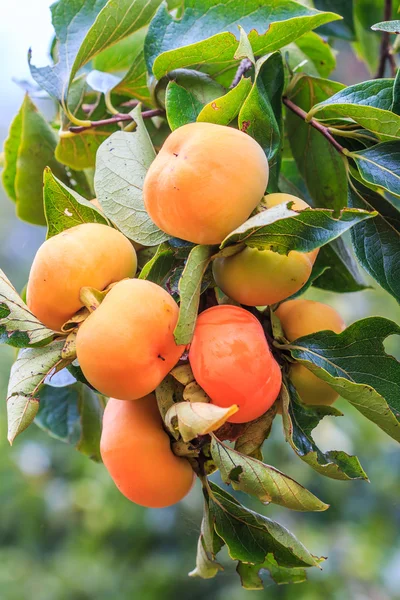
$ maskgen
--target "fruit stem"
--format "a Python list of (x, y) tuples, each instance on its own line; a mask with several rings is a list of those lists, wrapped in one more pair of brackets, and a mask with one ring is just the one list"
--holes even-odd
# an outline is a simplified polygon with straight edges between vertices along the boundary
[[(390, 32), (383, 32), (381, 37), (380, 54), (380, 58), (378, 68), (374, 79), (384, 78), (386, 62), (389, 61), (392, 71), (394, 77), (396, 73), (396, 64), (392, 53), (390, 47)], [(390, 21), (392, 17), (392, 0), (385, 0), (384, 15), (383, 21)]]

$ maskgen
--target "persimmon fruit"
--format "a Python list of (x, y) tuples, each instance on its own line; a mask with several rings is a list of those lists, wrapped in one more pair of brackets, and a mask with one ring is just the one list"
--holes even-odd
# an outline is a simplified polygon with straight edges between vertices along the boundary
[(268, 162), (262, 149), (255, 140), (245, 133), (229, 127), (208, 123), (191, 123), (180, 127), (170, 134), (147, 172), (144, 184), (144, 203), (151, 218), (158, 227), (170, 235), (198, 244), (218, 244), (233, 230), (244, 222), (262, 199), (268, 182)]
[(189, 353), (189, 360), (196, 380), (210, 397), (212, 402), (221, 407), (228, 407), (234, 404), (240, 406), (238, 411), (228, 421), (236, 423), (252, 421), (266, 412), (275, 401), (279, 393), (282, 379), (280, 367), (272, 355), (261, 324), (254, 315), (242, 308), (229, 305), (221, 305), (206, 310), (199, 315)]
[(173, 505), (185, 497), (192, 488), (194, 481), (194, 473), (187, 459), (174, 455), (171, 449), (169, 437), (163, 427), (155, 396), (151, 394), (139, 399), (125, 402), (111, 398), (105, 408), (100, 448), (103, 461), (108, 471), (120, 492), (133, 502), (146, 507), (159, 508)]
[(144, 396), (154, 390), (178, 361), (185, 347), (176, 345), (173, 334), (174, 328), (178, 319), (179, 310), (175, 301), (164, 289), (152, 282), (136, 279), (126, 279), (116, 284), (108, 293), (101, 304), (80, 326), (77, 334), (76, 343), (77, 356), (84, 375), (93, 386), (103, 394), (123, 400), (133, 400)]
[(110, 284), (135, 275), (137, 264), (136, 252), (127, 238), (114, 228), (99, 223), (85, 223), (65, 230), (45, 241), (38, 250), (31, 268), (27, 288), (27, 304), (32, 313), (45, 325), (54, 330), (59, 331), (64, 323), (74, 315), (82, 306), (80, 295), (81, 288), (86, 286), (103, 290)]
[[(291, 342), (301, 337), (323, 330), (330, 330), (340, 334), (346, 327), (342, 317), (330, 306), (322, 303), (304, 299), (296, 299), (285, 302), (277, 309), (276, 314), (279, 318), (286, 337)], [(335, 390), (300, 363), (294, 363), (290, 368), (290, 378), (301, 399), (305, 404), (316, 405), (331, 405), (339, 396)]]
[[(246, 246), (242, 251), (230, 256), (222, 256), (215, 259), (213, 263), (213, 274), (218, 287), (228, 296), (241, 304), (252, 306), (261, 306), (274, 304), (289, 297), (303, 287), (309, 278), (319, 249), (306, 253), (291, 251), (286, 255), (278, 253), (269, 249), (262, 249)], [(293, 202), (292, 209), (297, 210), (302, 210), (309, 207), (307, 203), (297, 197), (282, 193), (276, 193), (265, 196), (265, 203), (268, 209), (282, 203)]]

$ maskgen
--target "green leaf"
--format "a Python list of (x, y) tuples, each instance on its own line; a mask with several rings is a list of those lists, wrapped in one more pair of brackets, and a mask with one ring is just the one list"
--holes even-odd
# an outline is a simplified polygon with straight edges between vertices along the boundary
[(222, 547), (224, 543), (216, 533), (211, 521), (208, 503), (204, 501), (204, 510), (197, 550), (196, 565), (195, 569), (190, 572), (188, 576), (195, 577), (200, 577), (204, 579), (209, 579), (214, 577), (218, 572), (223, 570), (223, 568), (215, 559), (216, 555)]
[(243, 7), (234, 0), (225, 0), (217, 5), (213, 0), (186, 0), (184, 15), (176, 21), (162, 5), (151, 22), (145, 44), (145, 53), (148, 69), (159, 79), (170, 71), (180, 67), (211, 63), (217, 71), (228, 68), (233, 62), (234, 55), (238, 48), (238, 25), (242, 26), (245, 31), (249, 32), (248, 37), (255, 54), (263, 55), (278, 49), (318, 26), (339, 18), (335, 13), (326, 13), (302, 6), (291, 0), (279, 0), (279, 5), (261, 4), (255, 0), (249, 0)]
[(353, 16), (353, 0), (314, 0), (314, 6), (319, 10), (324, 11), (328, 11), (332, 10), (342, 16), (343, 20), (334, 22), (324, 25), (317, 30), (323, 35), (336, 37), (351, 41), (355, 39), (354, 23)]
[(254, 65), (256, 61), (252, 47), (249, 39), (246, 32), (241, 25), (238, 25), (239, 33), (240, 33), (239, 44), (236, 51), (234, 55), (235, 60), (240, 60), (247, 59)]
[(309, 252), (324, 245), (333, 240), (358, 223), (375, 216), (375, 213), (354, 209), (344, 208), (335, 216), (335, 211), (327, 209), (316, 209), (308, 208), (297, 212), (289, 208), (291, 202), (267, 209), (252, 217), (223, 240), (221, 249), (234, 243), (245, 243), (251, 247), (266, 248), (282, 254), (287, 254), (292, 250), (304, 252)]
[(394, 20), (390, 21), (386, 21), (377, 23), (371, 26), (371, 29), (375, 31), (390, 32), (388, 33), (400, 34), (400, 20)]
[(107, 217), (130, 239), (147, 246), (156, 245), (168, 239), (167, 235), (156, 227), (145, 210), (143, 202), (143, 182), (148, 169), (155, 156), (155, 152), (141, 115), (140, 105), (130, 113), (137, 124), (135, 132), (114, 132), (100, 147), (97, 154), (97, 164), (95, 176), (95, 185), (96, 195)]
[(155, 254), (144, 266), (140, 272), (139, 279), (143, 279), (151, 281), (163, 287), (171, 272), (178, 263), (173, 250), (168, 244), (163, 243), (159, 245)]
[[(380, 79), (364, 82), (345, 88), (327, 99), (314, 105), (308, 114), (308, 119), (316, 115), (320, 118), (324, 117), (326, 113), (352, 119), (362, 127), (377, 134), (384, 140), (397, 139), (400, 134), (400, 116), (391, 111), (393, 100), (393, 79)], [(323, 111), (322, 115), (317, 114)]]
[(335, 55), (329, 44), (325, 41), (315, 32), (309, 32), (299, 38), (295, 43), (291, 43), (282, 50), (283, 56), (287, 51), (289, 54), (289, 65), (293, 71), (300, 72), (305, 72), (310, 75), (315, 76), (328, 77), (336, 65), (336, 60)]
[(393, 88), (393, 102), (390, 108), (396, 115), (400, 115), (400, 70), (397, 70), (397, 73), (394, 81)]
[(35, 318), (5, 275), (0, 269), (0, 343), (4, 343), (19, 348), (34, 346), (43, 346), (50, 342), (54, 336), (54, 332), (47, 328)]
[(282, 95), (284, 83), (284, 75), (282, 58), (279, 51), (257, 61), (255, 68), (255, 82), (242, 107), (239, 114), (239, 128), (246, 132), (258, 142), (263, 149), (269, 161), (270, 173), (270, 181), (268, 185), (277, 190), (277, 178), (279, 171), (282, 122)]
[(379, 214), (373, 219), (356, 225), (351, 231), (352, 241), (357, 258), (363, 267), (380, 285), (400, 302), (400, 213), (387, 199), (356, 181), (351, 179), (349, 189), (349, 206), (357, 208), (364, 208), (370, 210), (376, 210)]
[(119, 73), (130, 70), (135, 62), (139, 59), (141, 53), (143, 53), (144, 40), (148, 29), (144, 26), (143, 28), (128, 36), (120, 40), (119, 42), (108, 47), (95, 56), (92, 61), (93, 68), (102, 71), (112, 73)]
[(311, 435), (312, 431), (325, 416), (342, 416), (342, 413), (333, 407), (325, 406), (309, 406), (302, 404), (298, 395), (292, 384), (286, 381), (281, 391), (282, 411), (282, 422), (286, 440), (298, 456), (306, 463), (319, 473), (329, 478), (341, 480), (368, 479), (356, 456), (349, 456), (345, 451), (330, 451), (323, 453), (316, 445)]
[(55, 160), (54, 153), (57, 142), (56, 135), (27, 95), (26, 95), (19, 112), (12, 123), (9, 134), (4, 146), (5, 158), (4, 168), (2, 176), (4, 188), (9, 196), (16, 204), (17, 216), (23, 220), (36, 225), (46, 225), (43, 206), (42, 185), (43, 169), (48, 165), (64, 181), (68, 180), (63, 166)]
[(357, 264), (346, 245), (341, 238), (337, 239), (322, 247), (319, 252), (315, 263), (314, 269), (324, 269), (321, 275), (319, 275), (313, 283), (314, 287), (338, 293), (344, 293), (360, 291), (368, 288), (358, 269)]
[(341, 334), (336, 334), (331, 331), (322, 331), (297, 339), (288, 346), (292, 356), (299, 361), (318, 377), (327, 383), (366, 417), (377, 425), (395, 440), (400, 441), (400, 398), (398, 392), (400, 381), (400, 363), (392, 356), (386, 354), (383, 342), (389, 335), (400, 335), (400, 327), (392, 321), (379, 317), (370, 317), (354, 323)]
[(289, 568), (278, 566), (272, 554), (268, 554), (266, 559), (262, 564), (254, 565), (239, 562), (236, 569), (241, 579), (242, 586), (248, 590), (260, 590), (264, 587), (260, 575), (260, 570), (268, 570), (272, 579), (278, 584), (282, 584), (301, 583), (306, 581), (307, 579), (305, 570), (301, 568)]
[[(301, 174), (304, 179), (309, 192), (316, 206), (321, 207), (340, 209), (347, 205), (347, 187), (346, 174), (343, 159), (332, 145), (318, 132), (288, 109), (286, 115), (286, 129), (293, 155)], [(317, 103), (324, 100), (343, 88), (342, 84), (328, 80), (299, 75), (290, 89), (288, 96), (294, 103), (307, 112)]]
[(227, 545), (231, 559), (253, 564), (261, 564), (269, 553), (272, 553), (278, 565), (288, 567), (303, 567), (318, 566), (318, 559), (310, 554), (306, 548), (284, 527), (262, 515), (254, 512), (244, 507), (229, 494), (213, 483), (209, 481), (209, 507), (212, 520), (217, 534)]
[(36, 82), (51, 95), (61, 101), (66, 102), (68, 97), (68, 89), (78, 71), (82, 67), (103, 50), (140, 29), (148, 22), (159, 4), (161, 0), (73, 0), (60, 0), (51, 6), (53, 24), (58, 42), (58, 61), (55, 65), (38, 68), (30, 64), (31, 73)]
[(103, 406), (98, 396), (90, 388), (78, 382), (64, 387), (52, 387), (52, 385), (44, 385), (39, 394), (40, 400), (39, 409), (34, 422), (51, 436), (59, 440), (72, 445), (95, 460), (100, 461), (100, 441)]
[(202, 108), (197, 117), (197, 122), (208, 122), (223, 125), (229, 125), (238, 114), (243, 104), (249, 93), (252, 86), (251, 81), (249, 78), (242, 77), (239, 84), (222, 96), (210, 102)]
[(375, 186), (382, 188), (394, 195), (400, 197), (400, 142), (385, 142), (357, 152), (352, 152), (348, 154), (355, 162), (364, 181)]
[(178, 321), (174, 331), (175, 341), (177, 345), (190, 343), (194, 331), (198, 310), (200, 298), (202, 280), (215, 249), (213, 246), (204, 246), (198, 245), (193, 248), (188, 257), (186, 264), (179, 282), (180, 308)]
[(179, 85), (174, 81), (170, 81), (167, 87), (166, 94), (166, 111), (168, 123), (172, 131), (183, 125), (190, 123), (195, 122), (203, 106), (192, 93)]
[(254, 496), (263, 503), (274, 503), (293, 510), (302, 511), (324, 511), (329, 507), (310, 492), (291, 478), (269, 465), (265, 464), (254, 458), (244, 455), (237, 451), (230, 448), (212, 435), (211, 440), (211, 453), (214, 461), (220, 471), (223, 482), (231, 485), (233, 489)]
[(62, 369), (67, 364), (61, 357), (61, 352), (65, 341), (55, 341), (42, 348), (27, 348), (20, 351), (16, 361), (12, 366), (8, 388), (7, 399), (8, 431), (8, 439), (11, 445), (16, 436), (26, 429), (31, 423), (35, 417), (39, 406), (39, 391), (48, 376)]
[(54, 176), (49, 167), (44, 170), (44, 203), (46, 219), (48, 226), (47, 239), (67, 229), (83, 223), (95, 223), (108, 224), (107, 220), (102, 216), (101, 212), (88, 201), (77, 193), (70, 189)]

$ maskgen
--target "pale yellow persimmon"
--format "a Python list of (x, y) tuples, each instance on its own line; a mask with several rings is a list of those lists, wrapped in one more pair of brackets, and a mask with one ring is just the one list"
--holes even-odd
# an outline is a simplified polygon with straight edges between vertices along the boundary
[[(216, 258), (213, 263), (213, 274), (218, 287), (229, 297), (242, 304), (250, 306), (261, 306), (274, 304), (288, 298), (302, 288), (309, 278), (319, 249), (306, 253), (291, 250), (288, 255), (280, 254), (269, 249), (260, 249), (247, 246), (239, 252), (230, 256)], [(297, 210), (302, 210), (309, 207), (307, 203), (297, 197), (286, 194), (278, 193), (265, 196), (265, 203), (268, 208), (284, 203), (293, 202), (292, 209)]]
[(136, 271), (137, 263), (136, 252), (127, 238), (114, 228), (102, 224), (84, 223), (66, 230), (50, 238), (42, 244), (35, 257), (30, 272), (27, 288), (27, 303), (29, 308), (38, 319), (49, 328), (59, 331), (64, 323), (69, 319), (81, 308), (80, 291), (82, 287), (92, 287), (102, 291), (110, 284), (128, 277), (133, 277)]

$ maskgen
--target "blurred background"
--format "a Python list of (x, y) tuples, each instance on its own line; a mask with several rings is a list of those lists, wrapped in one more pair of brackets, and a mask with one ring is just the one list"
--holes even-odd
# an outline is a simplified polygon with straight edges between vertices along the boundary
[[(244, 503), (287, 526), (315, 554), (329, 557), (321, 570), (310, 573), (308, 584), (278, 587), (264, 574), (266, 592), (245, 592), (230, 562), (222, 552), (225, 571), (210, 582), (188, 578), (187, 573), (194, 567), (197, 540), (202, 512), (202, 498), (198, 486), (178, 506), (161, 510), (146, 510), (132, 504), (119, 493), (101, 465), (93, 463), (73, 449), (49, 437), (33, 425), (10, 448), (6, 440), (6, 387), (14, 350), (0, 345), (0, 596), (2, 600), (158, 600), (181, 599), (246, 600), (255, 597), (295, 600), (393, 600), (400, 599), (400, 451), (395, 443), (344, 401), (336, 403), (346, 416), (322, 422), (314, 434), (322, 450), (338, 449), (357, 454), (372, 483), (331, 481), (317, 474), (296, 457), (283, 438), (280, 416), (275, 419), (272, 435), (264, 450), (264, 460), (293, 477), (332, 506), (327, 512), (312, 514), (295, 513), (278, 507), (261, 507), (242, 497)], [(0, 54), (3, 58), (0, 76), (0, 142), (4, 142), (10, 122), (19, 109), (24, 92), (12, 79), (30, 79), (26, 58), (28, 47), (32, 46), (35, 65), (46, 64), (52, 33), (48, 0), (18, 0), (13, 3), (1, 2)], [(13, 205), (0, 188), (0, 265), (18, 290), (24, 286), (35, 251), (45, 237), (44, 229), (24, 224), (15, 218)], [(332, 304), (340, 311), (348, 324), (365, 316), (380, 315), (400, 322), (400, 311), (394, 299), (378, 288), (340, 296), (313, 291), (307, 296)], [(369, 78), (364, 66), (356, 58), (347, 44), (339, 45), (339, 67), (332, 77), (349, 84)], [(34, 99), (43, 112), (51, 112), (51, 101)], [(389, 351), (400, 356), (400, 347), (393, 338), (387, 344)]]

